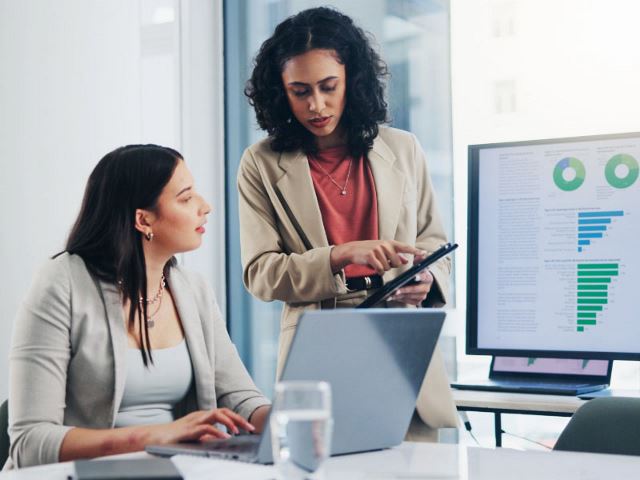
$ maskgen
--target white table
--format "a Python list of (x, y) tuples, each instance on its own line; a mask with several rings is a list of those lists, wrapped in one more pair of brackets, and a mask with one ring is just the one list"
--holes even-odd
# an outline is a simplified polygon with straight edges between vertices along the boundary
[[(405, 442), (401, 446), (388, 450), (330, 458), (326, 465), (325, 480), (389, 480), (393, 479), (432, 480), (514, 480), (564, 480), (625, 479), (637, 478), (640, 471), (640, 457), (590, 454), (565, 452), (544, 452), (520, 451), (503, 448), (497, 449), (486, 449), (453, 445)], [(36, 467), (0, 474), (0, 480), (26, 480), (37, 479), (66, 480), (73, 472), (73, 465), (68, 463)], [(193, 457), (192, 465), (207, 468), (210, 462), (212, 475), (208, 478), (217, 478), (251, 480), (266, 480), (274, 477), (275, 473), (272, 467), (253, 468), (249, 464), (246, 475), (220, 475), (220, 469), (226, 466), (220, 462)], [(132, 454), (124, 457), (141, 458), (147, 454)], [(203, 478), (186, 475), (185, 480), (196, 480)], [(232, 462), (236, 471), (243, 466), (237, 462)]]
[(501, 436), (502, 431), (501, 422), (501, 414), (526, 414), (570, 417), (581, 406), (588, 401), (574, 396), (551, 395), (501, 392), (477, 391), (452, 389), (455, 402), (458, 410), (465, 411), (489, 412), (494, 414), (494, 425), (496, 444), (497, 448), (502, 445)]

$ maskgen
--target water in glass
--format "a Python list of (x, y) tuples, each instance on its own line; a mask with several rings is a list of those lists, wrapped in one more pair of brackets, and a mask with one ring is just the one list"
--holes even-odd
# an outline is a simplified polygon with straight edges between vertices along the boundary
[(332, 421), (330, 403), (330, 390), (328, 384), (321, 382), (313, 382), (320, 385), (291, 385), (292, 382), (281, 382), (288, 384), (283, 386), (277, 385), (274, 403), (274, 410), (271, 416), (271, 427), (274, 462), (277, 466), (282, 478), (288, 480), (298, 480), (310, 478), (319, 478), (321, 466), (330, 453), (330, 449), (332, 430)]

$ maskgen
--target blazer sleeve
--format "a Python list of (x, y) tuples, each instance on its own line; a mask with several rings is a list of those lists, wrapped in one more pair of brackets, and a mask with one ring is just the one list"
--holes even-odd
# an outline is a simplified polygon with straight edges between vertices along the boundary
[[(434, 190), (428, 170), (426, 156), (416, 137), (412, 135), (414, 142), (414, 156), (416, 163), (417, 215), (417, 230), (416, 247), (423, 249), (428, 253), (432, 253), (448, 241), (442, 223), (437, 206)], [(429, 267), (429, 271), (434, 275), (434, 284), (425, 302), (425, 306), (436, 307), (441, 307), (448, 303), (449, 297), (449, 282), (451, 271), (451, 259), (447, 256)]]
[[(280, 231), (276, 209), (250, 150), (246, 150), (242, 158), (238, 174), (239, 210), (241, 250), (244, 284), (251, 294), (263, 301), (279, 300), (287, 303), (316, 302), (335, 297), (347, 292), (343, 272), (334, 274), (331, 269), (330, 260), (331, 246), (314, 248), (304, 251), (305, 247), (301, 245), (301, 253), (287, 251)], [(271, 192), (274, 197), (276, 192)]]
[(52, 260), (38, 273), (30, 290), (19, 311), (15, 322), (9, 362), (9, 377), (10, 381), (9, 410), (10, 457), (15, 467), (23, 467), (58, 462), (60, 446), (66, 433), (73, 427), (63, 425), (65, 407), (67, 368), (71, 354), (70, 333), (72, 295), (68, 267), (63, 261)]
[(261, 406), (270, 404), (269, 400), (259, 391), (241, 360), (236, 348), (229, 336), (224, 321), (217, 303), (211, 294), (210, 299), (210, 314), (213, 324), (215, 383), (216, 401), (219, 408), (229, 408), (243, 417), (248, 419), (255, 409)]

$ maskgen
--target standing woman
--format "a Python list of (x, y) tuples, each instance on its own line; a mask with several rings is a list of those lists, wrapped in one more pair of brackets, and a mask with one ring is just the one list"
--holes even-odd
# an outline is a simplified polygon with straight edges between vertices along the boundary
[(268, 410), (268, 401), (255, 387), (230, 340), (211, 289), (199, 277), (178, 266), (173, 255), (199, 248), (210, 207), (195, 189), (193, 178), (178, 151), (153, 145), (134, 145), (116, 149), (100, 161), (89, 178), (80, 212), (63, 253), (48, 261), (38, 274), (16, 318), (10, 357), (10, 388), (9, 413), (10, 457), (4, 469), (144, 450), (145, 445), (228, 437), (216, 424), (222, 424), (232, 433), (261, 430)]
[[(241, 159), (238, 176), (240, 226), (244, 282), (251, 294), (264, 301), (280, 300), (286, 303), (282, 314), (278, 362), (279, 375), (291, 343), (300, 313), (308, 309), (353, 307), (383, 283), (409, 267), (446, 242), (427, 169), (425, 155), (413, 134), (379, 125), (388, 119), (383, 80), (388, 70), (362, 31), (346, 16), (330, 8), (312, 8), (287, 19), (278, 25), (273, 35), (262, 44), (245, 92), (254, 108), (259, 126), (268, 132), (268, 138), (249, 147)], [(417, 405), (419, 417), (431, 428), (457, 425), (457, 416), (441, 356), (437, 351), (431, 363)], [(393, 307), (429, 305), (441, 306), (447, 303), (450, 261), (446, 258), (422, 273), (420, 284), (401, 288), (387, 305)], [(413, 422), (417, 429), (425, 424)]]

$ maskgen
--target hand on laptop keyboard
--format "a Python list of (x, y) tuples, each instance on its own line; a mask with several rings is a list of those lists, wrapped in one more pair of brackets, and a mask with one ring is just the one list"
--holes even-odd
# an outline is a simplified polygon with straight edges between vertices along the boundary
[(231, 435), (217, 428), (213, 424), (218, 423), (226, 426), (229, 431), (235, 434), (240, 433), (240, 429), (250, 432), (254, 431), (255, 427), (241, 416), (226, 408), (193, 412), (171, 423), (158, 425), (150, 425), (146, 427), (147, 433), (147, 444), (164, 444), (197, 440), (204, 441), (208, 440), (229, 438)]

